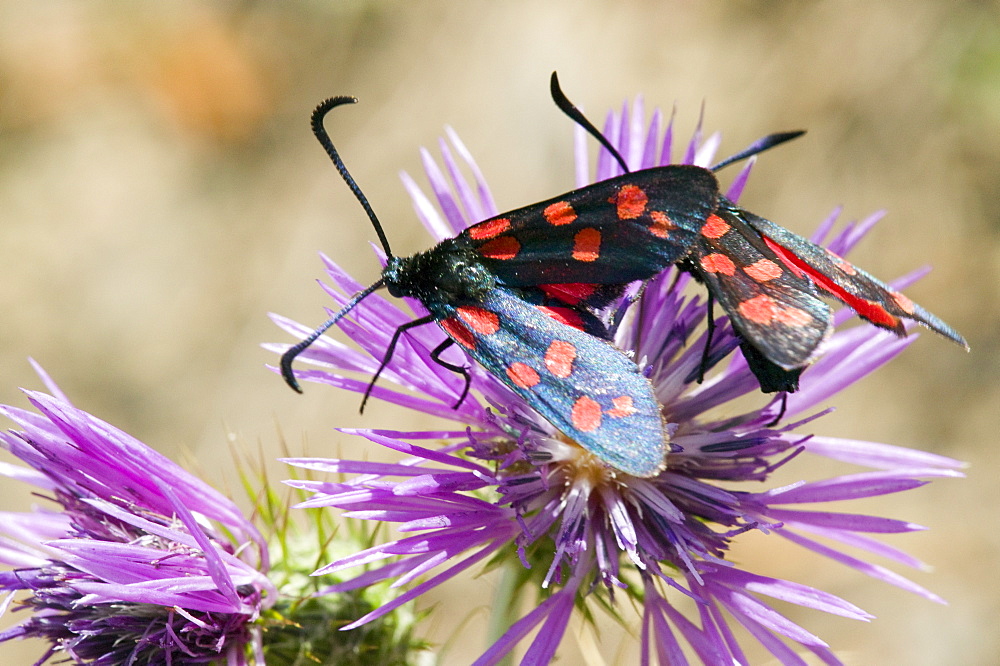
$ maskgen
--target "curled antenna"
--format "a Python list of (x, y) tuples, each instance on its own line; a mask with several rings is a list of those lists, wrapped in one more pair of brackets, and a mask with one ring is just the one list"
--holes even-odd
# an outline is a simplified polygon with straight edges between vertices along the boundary
[(717, 171), (736, 162), (743, 160), (763, 152), (778, 145), (796, 138), (805, 134), (805, 130), (797, 131), (781, 132), (768, 135), (756, 141), (745, 149), (723, 160), (710, 168), (711, 171)]
[(348, 171), (325, 129), (323, 122), (329, 111), (338, 106), (349, 103), (353, 104), (358, 102), (357, 98), (350, 96), (339, 96), (325, 100), (319, 104), (313, 112), (311, 118), (311, 125), (313, 132), (333, 162), (336, 168), (369, 217), (388, 259), (394, 258), (382, 227), (374, 211), (365, 196)]
[[(556, 72), (552, 72), (550, 83), (550, 89), (553, 100), (559, 109), (590, 134), (610, 153), (627, 174), (631, 171), (620, 153), (610, 142), (583, 114), (566, 96), (560, 86)], [(711, 168), (712, 171), (717, 171), (736, 162), (744, 160), (804, 134), (805, 130), (776, 133), (763, 137), (743, 150), (723, 160)]]
[(335, 324), (364, 298), (376, 290), (385, 285), (382, 278), (357, 294), (340, 310), (301, 341), (289, 349), (281, 356), (280, 363), (281, 374), (288, 385), (299, 394), (303, 392), (293, 373), (292, 364), (295, 358), (304, 351), (324, 333)]
[[(347, 169), (324, 127), (324, 120), (328, 112), (340, 105), (357, 103), (357, 99), (351, 96), (338, 96), (323, 101), (314, 110), (311, 117), (311, 125), (313, 132), (334, 164), (339, 173), (369, 217), (388, 259), (392, 259), (393, 255), (381, 224), (365, 196)], [(280, 367), (282, 376), (288, 385), (297, 392), (303, 392), (293, 373), (292, 364), (295, 358), (304, 351), (362, 300), (374, 291), (384, 286), (384, 280), (381, 279), (357, 294), (339, 311), (332, 316), (304, 339), (287, 350), (280, 359)]]
[(583, 114), (565, 95), (561, 89), (555, 70), (550, 77), (550, 91), (554, 102), (565, 114), (599, 141), (604, 148), (608, 150), (621, 167), (625, 173), (631, 172), (624, 159), (618, 151), (610, 142)]

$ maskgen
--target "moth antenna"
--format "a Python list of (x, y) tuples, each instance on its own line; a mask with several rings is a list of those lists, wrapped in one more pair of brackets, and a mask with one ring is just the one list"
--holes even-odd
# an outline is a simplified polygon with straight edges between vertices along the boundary
[(712, 171), (717, 171), (736, 162), (741, 161), (765, 151), (778, 145), (794, 139), (805, 134), (805, 130), (793, 131), (776, 133), (768, 135), (758, 140), (742, 151), (726, 158), (709, 169)]
[(376, 290), (384, 286), (384, 281), (380, 279), (354, 296), (345, 306), (317, 328), (304, 339), (289, 349), (281, 356), (280, 363), (281, 374), (288, 385), (299, 394), (303, 392), (293, 373), (292, 364), (295, 358), (304, 351), (324, 333), (334, 325), (364, 298)]
[(610, 142), (583, 114), (565, 95), (561, 89), (555, 70), (550, 78), (550, 91), (554, 102), (558, 108), (600, 142), (603, 147), (613, 156), (626, 174), (631, 172), (624, 159), (619, 152)]
[(350, 96), (339, 96), (325, 100), (319, 104), (313, 112), (311, 118), (311, 125), (313, 132), (334, 164), (336, 168), (369, 217), (387, 257), (391, 259), (393, 255), (381, 224), (365, 196), (347, 169), (332, 142), (324, 126), (324, 120), (329, 111), (338, 106), (349, 103), (353, 104), (358, 102), (357, 98)]

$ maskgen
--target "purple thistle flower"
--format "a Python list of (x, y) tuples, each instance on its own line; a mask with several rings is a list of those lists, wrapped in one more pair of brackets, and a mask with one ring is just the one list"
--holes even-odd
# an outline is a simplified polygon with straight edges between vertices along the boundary
[[(72, 405), (39, 369), (52, 395), (33, 391), (25, 392), (36, 412), (0, 405), (0, 412), (22, 428), (0, 433), (0, 444), (30, 467), (3, 464), (0, 473), (36, 486), (39, 496), (55, 503), (55, 508), (38, 507), (27, 513), (4, 512), (0, 521), (0, 563), (14, 568), (0, 573), (0, 589), (5, 592), (0, 610), (28, 610), (31, 616), (0, 634), (0, 641), (29, 637), (44, 638), (50, 645), (38, 664), (57, 656), (88, 664), (207, 664), (226, 660), (230, 665), (247, 664), (248, 646), (260, 656), (260, 636), (254, 624), (261, 612), (275, 602), (276, 591), (266, 576), (268, 551), (262, 536), (231, 500), (137, 440)], [(21, 606), (13, 598), (18, 590), (31, 593)]]
[[(804, 647), (827, 663), (840, 663), (827, 644), (773, 609), (763, 597), (863, 621), (871, 616), (847, 602), (813, 588), (740, 570), (726, 559), (732, 540), (745, 532), (759, 529), (936, 602), (940, 598), (896, 573), (846, 554), (839, 547), (857, 548), (915, 568), (920, 562), (866, 535), (914, 531), (920, 526), (893, 519), (823, 510), (823, 503), (884, 495), (919, 487), (934, 478), (960, 476), (958, 461), (887, 445), (815, 436), (803, 428), (824, 414), (825, 400), (890, 361), (913, 341), (867, 325), (836, 332), (824, 345), (776, 424), (781, 398), (734, 417), (730, 401), (759, 391), (727, 320), (719, 319), (708, 356), (714, 371), (697, 384), (705, 339), (706, 302), (683, 293), (690, 277), (671, 268), (625, 299), (611, 319), (617, 323), (615, 343), (647, 369), (671, 432), (673, 448), (663, 472), (653, 478), (635, 478), (612, 470), (551, 426), (486, 370), (470, 362), (471, 394), (455, 409), (463, 381), (429, 358), (444, 336), (436, 326), (415, 327), (402, 337), (372, 396), (459, 423), (458, 428), (419, 432), (346, 430), (408, 457), (397, 464), (303, 458), (286, 461), (311, 470), (350, 475), (343, 482), (293, 481), (289, 484), (314, 494), (302, 507), (337, 507), (353, 518), (396, 523), (403, 537), (334, 561), (315, 573), (326, 574), (366, 564), (369, 570), (327, 591), (345, 591), (384, 581), (413, 586), (395, 600), (355, 620), (346, 630), (369, 622), (487, 559), (530, 568), (522, 586), (533, 586), (544, 599), (480, 657), (478, 664), (496, 664), (530, 631), (542, 627), (528, 649), (525, 663), (547, 663), (554, 655), (574, 607), (594, 596), (627, 593), (643, 608), (642, 650), (646, 664), (654, 653), (662, 663), (685, 663), (691, 652), (706, 663), (747, 663), (734, 625), (784, 663), (802, 663), (795, 651)], [(363, 393), (397, 327), (427, 313), (416, 300), (401, 304), (372, 293), (338, 324), (360, 350), (324, 336), (301, 356), (320, 367), (298, 372), (300, 378)], [(422, 223), (438, 241), (498, 212), (478, 167), (451, 129), (440, 143), (443, 171), (425, 150), (421, 153), (437, 207), (407, 175), (402, 176)], [(641, 99), (609, 117), (603, 131), (635, 170), (671, 162), (673, 119), (661, 137), (662, 115), (656, 110), (647, 127)], [(761, 482), (801, 453), (811, 453), (877, 470), (752, 493), (742, 482)], [(577, 131), (577, 186), (619, 175), (620, 167), (602, 149), (593, 180), (587, 174), (586, 137)], [(324, 256), (331, 285), (324, 287), (338, 309), (363, 287)], [(700, 123), (680, 162), (708, 165), (721, 140), (717, 133), (702, 143)], [(842, 230), (826, 246), (843, 256), (881, 216), (876, 215)], [(726, 194), (735, 201), (747, 180), (752, 159)], [(310, 330), (277, 316), (278, 325), (299, 338)], [(830, 234), (837, 214), (822, 223), (815, 242)], [(442, 449), (419, 445), (425, 440), (448, 442)], [(834, 320), (839, 324), (853, 314), (842, 310)], [(454, 153), (473, 177), (467, 181)]]

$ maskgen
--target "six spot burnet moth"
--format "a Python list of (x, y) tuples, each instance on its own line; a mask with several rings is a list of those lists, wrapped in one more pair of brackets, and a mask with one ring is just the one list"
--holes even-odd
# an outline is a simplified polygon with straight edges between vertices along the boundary
[[(828, 306), (815, 297), (814, 283), (851, 305), (872, 322), (902, 333), (899, 316), (915, 319), (964, 344), (955, 331), (871, 277), (798, 236), (734, 206), (721, 195), (713, 171), (798, 136), (801, 132), (770, 135), (710, 170), (690, 165), (672, 165), (631, 172), (608, 140), (563, 96), (554, 73), (550, 84), (555, 104), (601, 142), (627, 173), (481, 222), (428, 250), (403, 259), (392, 254), (379, 221), (337, 153), (323, 126), (324, 115), (337, 106), (358, 101), (349, 97), (332, 98), (319, 105), (312, 115), (312, 129), (371, 220), (388, 260), (379, 280), (353, 297), (340, 311), (281, 357), (281, 372), (292, 389), (300, 390), (292, 370), (292, 360), (369, 294), (385, 286), (393, 297), (415, 296), (430, 313), (398, 328), (368, 391), (390, 359), (399, 337), (408, 329), (436, 321), (449, 336), (430, 355), (436, 362), (466, 378), (460, 404), (469, 388), (468, 369), (442, 360), (440, 355), (455, 342), (562, 432), (614, 468), (644, 478), (661, 471), (669, 437), (651, 384), (632, 359), (610, 344), (611, 333), (599, 312), (622, 295), (628, 283), (649, 279), (675, 262), (705, 284), (726, 310), (743, 340), (743, 352), (765, 391), (794, 390), (800, 373), (831, 326)], [(844, 267), (836, 276), (827, 276), (829, 266)]]
[(902, 336), (906, 335), (902, 318), (914, 320), (969, 349), (963, 337), (941, 320), (887, 285), (833, 253), (778, 225), (738, 207), (721, 196), (718, 208), (701, 229), (689, 255), (678, 265), (707, 286), (711, 303), (713, 298), (722, 305), (741, 341), (741, 348), (749, 367), (765, 392), (797, 390), (799, 377), (822, 342), (833, 330), (830, 306), (818, 297), (821, 293), (841, 300), (867, 321)]

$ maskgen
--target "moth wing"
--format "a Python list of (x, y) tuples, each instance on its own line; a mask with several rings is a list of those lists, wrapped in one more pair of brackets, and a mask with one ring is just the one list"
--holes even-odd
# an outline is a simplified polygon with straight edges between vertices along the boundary
[(961, 345), (968, 347), (964, 338), (942, 320), (913, 302), (878, 279), (832, 252), (764, 218), (742, 211), (744, 220), (764, 237), (787, 265), (802, 272), (822, 290), (842, 301), (857, 312), (859, 316), (878, 326), (894, 331), (899, 335), (906, 335), (901, 320), (907, 318), (918, 322)]
[(593, 325), (593, 317), (588, 311), (562, 307), (557, 311), (527, 302), (513, 291), (497, 286), (478, 301), (445, 305), (439, 323), (448, 335), (479, 363), (521, 397), (557, 429), (608, 464), (631, 475), (642, 477), (653, 476), (663, 468), (668, 438), (652, 385), (630, 358), (609, 343), (583, 330)]
[(784, 370), (796, 370), (806, 365), (818, 346), (830, 333), (832, 328), (830, 307), (818, 297), (811, 281), (787, 268), (735, 211), (720, 207), (716, 215), (709, 219), (696, 242), (689, 262), (697, 277), (703, 281), (729, 316), (735, 330), (766, 359)]
[(508, 286), (521, 287), (545, 284), (622, 284), (649, 278), (683, 257), (689, 250), (706, 218), (716, 208), (719, 197), (717, 180), (710, 170), (690, 165), (673, 165), (642, 170), (590, 185), (551, 199), (506, 213), (469, 227), (456, 238), (457, 242), (475, 250), (492, 273)]

